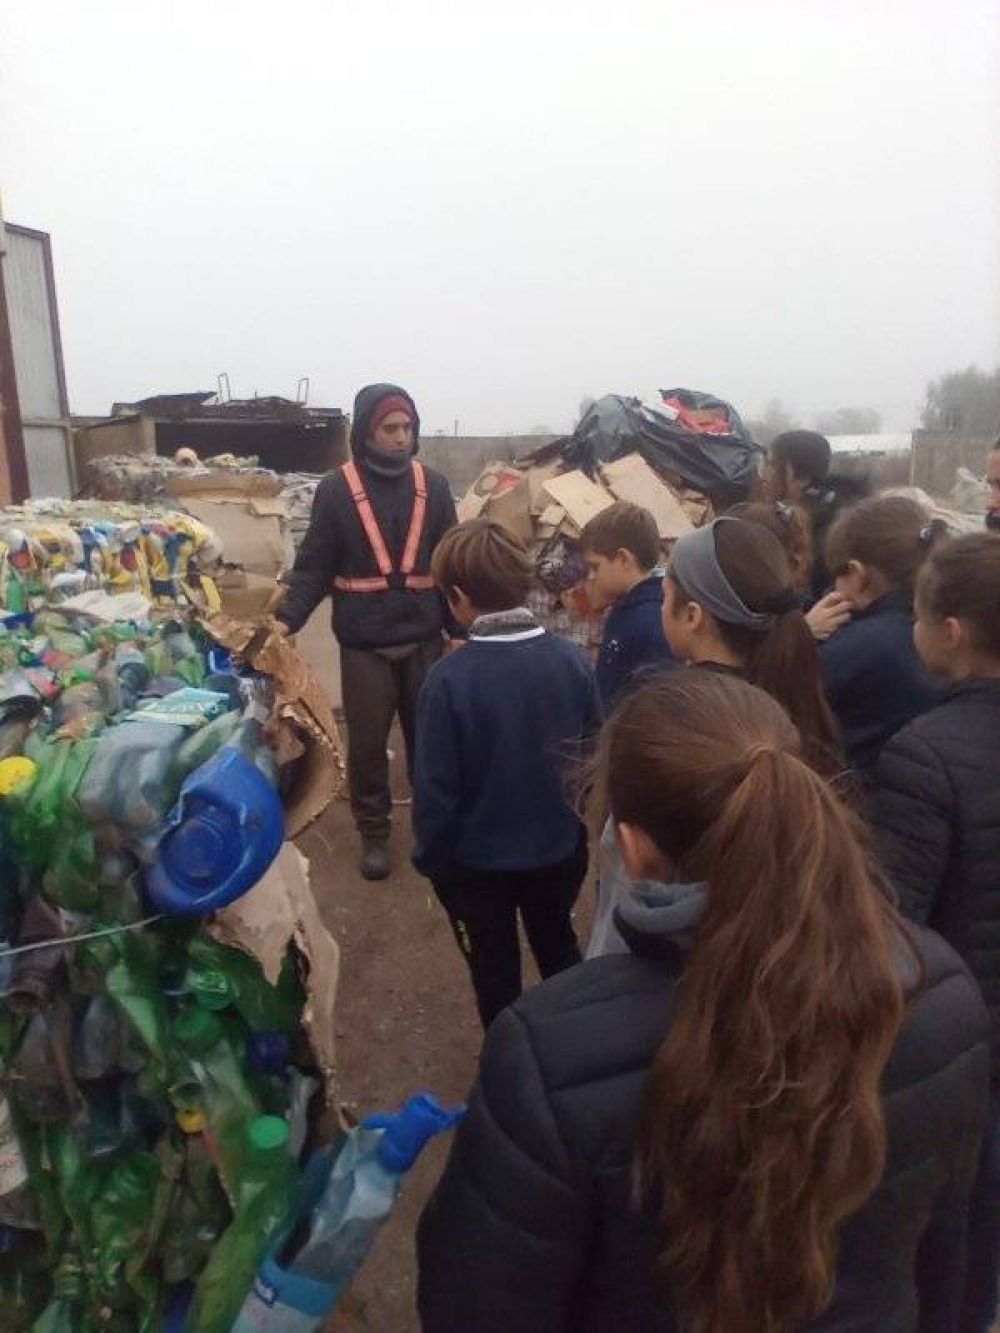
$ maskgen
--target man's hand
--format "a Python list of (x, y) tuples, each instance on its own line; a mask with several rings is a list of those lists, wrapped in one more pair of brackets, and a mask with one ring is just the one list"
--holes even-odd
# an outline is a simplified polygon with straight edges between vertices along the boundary
[(811, 632), (816, 640), (822, 642), (828, 639), (851, 618), (851, 602), (839, 592), (831, 592), (817, 602), (807, 614), (805, 618)]

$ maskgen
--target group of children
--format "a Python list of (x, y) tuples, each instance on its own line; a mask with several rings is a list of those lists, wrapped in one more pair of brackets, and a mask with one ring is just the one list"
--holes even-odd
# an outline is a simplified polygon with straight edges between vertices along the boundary
[[(707, 1333), (814, 1328), (986, 1332), (996, 1311), (1000, 1216), (1000, 534), (946, 540), (914, 501), (885, 495), (837, 506), (823, 488), (822, 449), (802, 432), (774, 448), (765, 480), (775, 498), (740, 506), (674, 544), (664, 577), (655, 520), (637, 505), (617, 503), (592, 520), (581, 536), (592, 603), (609, 611), (595, 670), (523, 607), (533, 572), (524, 546), (495, 524), (479, 519), (451, 530), (436, 548), (432, 574), (470, 640), (431, 670), (419, 702), (414, 780), (415, 865), (430, 878), (468, 964), (487, 1040), (472, 1111), (421, 1228), (421, 1311), (425, 1330), (691, 1330)], [(581, 788), (601, 844), (596, 927), (583, 969), (571, 915), (589, 866)], [(520, 999), (519, 913), (543, 978), (566, 974)]]

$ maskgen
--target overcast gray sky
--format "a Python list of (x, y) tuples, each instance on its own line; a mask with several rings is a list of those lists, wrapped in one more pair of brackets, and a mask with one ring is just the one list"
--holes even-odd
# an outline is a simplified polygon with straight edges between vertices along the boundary
[(4, 0), (0, 8), (0, 182), (6, 219), (52, 232), (71, 402), (75, 412), (107, 411), (113, 399), (213, 386), (224, 369), (236, 394), (293, 393), (299, 376), (311, 376), (313, 403), (347, 406), (361, 382), (396, 378), (416, 395), (427, 428), (485, 433), (570, 424), (581, 396), (681, 385), (719, 392), (750, 416), (774, 395), (802, 414), (853, 404), (879, 407), (889, 429), (913, 425), (927, 379), (950, 369), (1000, 362), (1000, 4), (995, 0), (762, 0), (547, 0), (276, 3), (257, 0)]

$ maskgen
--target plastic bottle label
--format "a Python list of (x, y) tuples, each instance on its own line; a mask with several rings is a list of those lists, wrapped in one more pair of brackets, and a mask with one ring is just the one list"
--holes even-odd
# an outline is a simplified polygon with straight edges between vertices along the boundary
[(13, 1193), (28, 1182), (28, 1174), (6, 1097), (0, 1096), (0, 1198)]
[(303, 1313), (284, 1301), (282, 1293), (258, 1276), (233, 1328), (232, 1333), (315, 1333), (323, 1326), (326, 1317)]

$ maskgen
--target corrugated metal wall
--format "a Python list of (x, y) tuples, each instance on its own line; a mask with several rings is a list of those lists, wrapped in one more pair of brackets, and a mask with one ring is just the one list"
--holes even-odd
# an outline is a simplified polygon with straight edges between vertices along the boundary
[(4, 227), (3, 282), (6, 296), (7, 316), (31, 496), (68, 496), (73, 491), (71, 432), (61, 350), (49, 235), (8, 223)]

